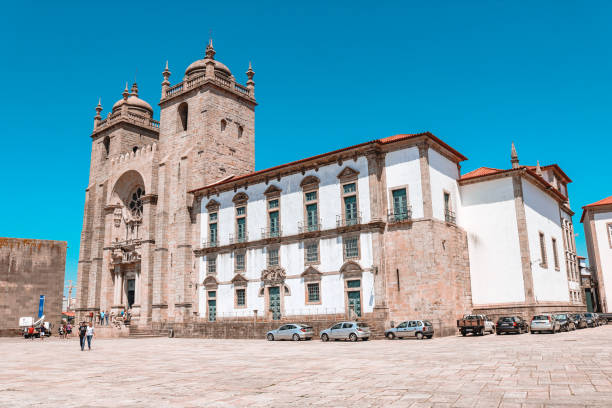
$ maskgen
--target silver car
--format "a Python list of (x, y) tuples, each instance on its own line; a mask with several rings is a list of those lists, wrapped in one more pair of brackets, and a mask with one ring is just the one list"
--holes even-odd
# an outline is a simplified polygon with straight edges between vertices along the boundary
[(312, 327), (308, 325), (304, 324), (290, 323), (292, 324), (286, 324), (282, 326), (275, 330), (267, 331), (266, 337), (268, 341), (281, 340), (292, 340), (296, 341), (303, 340), (310, 340), (314, 335), (314, 331)]
[(370, 329), (367, 324), (362, 322), (351, 321), (349, 322), (342, 322), (335, 324), (331, 327), (320, 332), (321, 341), (327, 342), (331, 339), (336, 340), (350, 340), (354, 342), (360, 338), (364, 341), (367, 341), (371, 335)]
[(541, 314), (539, 315), (535, 315), (532, 320), (530, 326), (530, 330), (532, 334), (537, 332), (541, 333), (542, 332), (547, 331), (551, 333), (555, 333), (560, 331), (560, 324), (553, 314)]
[(415, 337), (420, 340), (426, 337), (430, 339), (434, 336), (434, 330), (432, 324), (426, 320), (414, 320), (410, 321), (406, 321), (402, 322), (395, 327), (385, 330), (385, 336), (389, 339), (409, 337)]

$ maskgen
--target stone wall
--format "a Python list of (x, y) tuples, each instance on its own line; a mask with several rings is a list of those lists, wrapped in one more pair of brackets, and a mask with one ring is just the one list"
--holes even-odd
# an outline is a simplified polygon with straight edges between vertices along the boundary
[(45, 320), (55, 325), (61, 321), (67, 243), (63, 241), (57, 241), (9, 238), (0, 238), (0, 333), (9, 333), (18, 327), (20, 317), (30, 316), (36, 319), (38, 315), (39, 301), (40, 295), (45, 295), (45, 303), (44, 308)]

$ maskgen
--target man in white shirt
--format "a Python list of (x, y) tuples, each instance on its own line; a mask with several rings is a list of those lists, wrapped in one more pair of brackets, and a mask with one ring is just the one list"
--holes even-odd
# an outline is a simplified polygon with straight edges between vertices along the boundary
[(87, 328), (86, 334), (88, 349), (91, 350), (91, 342), (92, 338), (94, 335), (94, 328), (92, 322), (89, 322)]

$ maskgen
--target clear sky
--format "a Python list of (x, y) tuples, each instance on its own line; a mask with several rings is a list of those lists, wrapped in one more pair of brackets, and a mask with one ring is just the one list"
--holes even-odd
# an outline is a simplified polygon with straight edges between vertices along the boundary
[(172, 84), (179, 82), (187, 65), (202, 57), (211, 30), (218, 59), (227, 65), (241, 83), (250, 59), (256, 74), (256, 168), (260, 169), (369, 140), (400, 133), (430, 131), (470, 158), (462, 166), (464, 173), (480, 166), (510, 167), (510, 143), (515, 141), (521, 164), (558, 163), (573, 180), (569, 187), (580, 254), (587, 255), (580, 220), (581, 206), (611, 195), (612, 110), (611, 1), (504, 1), (256, 2), (195, 1), (49, 2), (20, 1), (4, 3), (0, 31), (2, 94), (0, 101), (2, 198), (0, 202), (0, 236), (68, 240), (67, 279), (76, 280), (85, 188), (87, 187), (94, 107), (101, 96), (105, 115), (120, 97), (126, 82), (137, 78), (141, 97), (155, 107), (158, 119), (163, 65), (169, 60)]

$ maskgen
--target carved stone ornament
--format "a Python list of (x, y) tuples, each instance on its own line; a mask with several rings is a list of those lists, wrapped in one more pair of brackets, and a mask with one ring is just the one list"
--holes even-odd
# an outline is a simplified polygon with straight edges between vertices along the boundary
[(115, 208), (113, 215), (114, 226), (118, 229), (121, 225), (122, 218), (122, 208)]
[(348, 261), (341, 267), (340, 271), (343, 275), (345, 279), (354, 278), (358, 278), (362, 276), (363, 271), (359, 264), (353, 261)]
[(322, 275), (322, 273), (315, 268), (311, 266), (309, 266), (301, 275), (301, 276), (304, 280), (304, 282), (314, 282), (321, 281)]
[(262, 271), (261, 278), (265, 285), (276, 285), (284, 283), (286, 276), (286, 272), (282, 267), (276, 266), (272, 266)]

